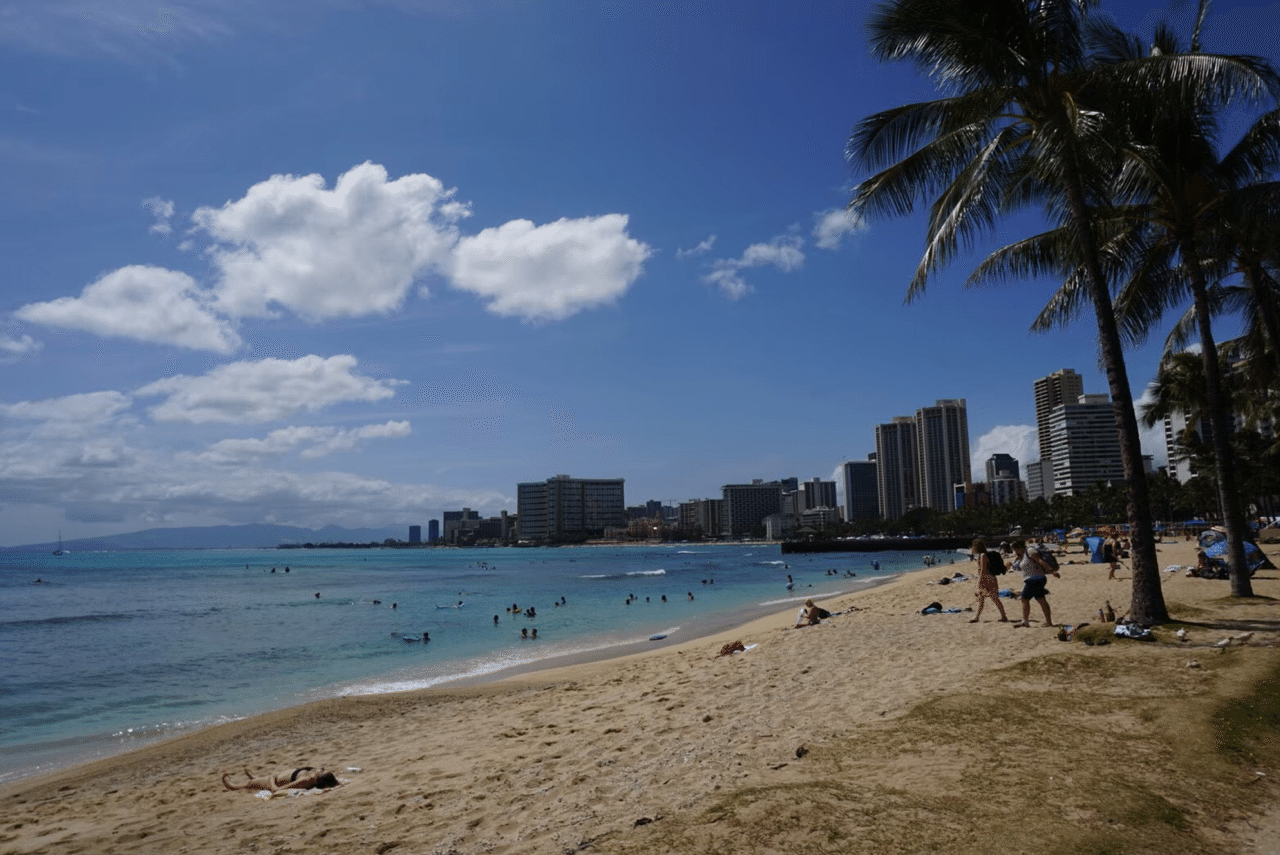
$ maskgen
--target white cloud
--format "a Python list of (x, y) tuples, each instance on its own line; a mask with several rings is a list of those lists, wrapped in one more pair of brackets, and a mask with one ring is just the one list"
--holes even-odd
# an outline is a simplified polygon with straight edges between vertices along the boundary
[(216, 208), (202, 207), (193, 214), (195, 225), (219, 242), (208, 253), (219, 273), (216, 304), (219, 310), (234, 317), (274, 315), (273, 303), (311, 320), (385, 313), (398, 309), (415, 280), (433, 270), (446, 269), (457, 234), (455, 223), (470, 213), (466, 205), (451, 200), (454, 192), (429, 174), (410, 174), (390, 182), (384, 167), (366, 162), (340, 176), (330, 191), (321, 176), (276, 175), (251, 187), (243, 198)]
[[(91, 0), (43, 0), (37, 3), (14, 3), (4, 8), (5, 27), (0, 28), (0, 43), (10, 43), (34, 52), (76, 58), (101, 54), (127, 62), (146, 58), (169, 59), (169, 50), (190, 40), (211, 41), (230, 34), (229, 14), (243, 5), (235, 0), (168, 0), (160, 6), (153, 0), (114, 0), (109, 4)], [(243, 13), (239, 17), (252, 24), (254, 17)]]
[(621, 296), (641, 274), (643, 263), (652, 252), (649, 246), (626, 235), (627, 215), (609, 214), (593, 218), (563, 219), (539, 227), (526, 220), (515, 220), (459, 240), (450, 277), (454, 287), (474, 293), (487, 300), (486, 309), (495, 314), (533, 320), (561, 320), (588, 308), (612, 302)]
[(676, 254), (677, 258), (684, 258), (691, 257), (703, 254), (711, 250), (714, 246), (717, 236), (713, 234), (703, 240), (692, 249), (677, 249)]
[(0, 360), (11, 359), (39, 351), (43, 346), (40, 342), (25, 334), (17, 335), (9, 335), (0, 333)]
[(865, 228), (864, 222), (859, 218), (852, 217), (845, 209), (833, 209), (815, 214), (815, 225), (812, 233), (817, 247), (828, 250), (833, 250), (837, 249), (843, 236), (861, 231)]
[(355, 450), (364, 440), (378, 438), (397, 438), (411, 435), (411, 430), (409, 421), (390, 421), (384, 424), (368, 425), (353, 429), (342, 429), (331, 427), (293, 426), (272, 431), (265, 438), (235, 439), (222, 440), (211, 445), (207, 451), (197, 456), (202, 461), (217, 464), (245, 464), (268, 458), (281, 456), (302, 447), (301, 456), (305, 458), (317, 458), (341, 451)]
[(108, 273), (84, 288), (79, 298), (63, 297), (49, 302), (28, 304), (18, 309), (13, 315), (20, 320), (50, 326), (83, 330), (97, 334), (229, 354), (241, 345), (240, 339), (228, 322), (213, 315), (206, 309), (204, 296), (193, 279), (184, 273), (151, 266), (128, 266)]
[(1018, 461), (1020, 475), (1025, 481), (1027, 464), (1039, 459), (1037, 428), (1031, 425), (997, 425), (981, 436), (972, 447), (971, 456), (971, 466), (974, 479), (980, 481), (985, 480), (986, 462), (994, 454), (1001, 453), (1008, 454)]
[(802, 251), (803, 239), (796, 234), (777, 236), (767, 243), (752, 244), (737, 259), (720, 259), (715, 262), (712, 271), (702, 277), (703, 281), (717, 286), (726, 297), (732, 300), (739, 299), (752, 289), (741, 274), (742, 270), (757, 267), (771, 265), (785, 272), (792, 272), (802, 267), (805, 257)]
[(194, 423), (227, 422), (255, 423), (286, 418), (299, 410), (315, 411), (341, 402), (382, 400), (394, 394), (393, 387), (405, 381), (379, 380), (353, 373), (358, 360), (348, 354), (325, 358), (309, 355), (295, 360), (269, 359), (228, 363), (197, 377), (179, 375), (154, 382), (136, 390), (139, 396), (166, 396), (166, 400), (150, 409), (151, 416), (158, 421)]
[(164, 200), (159, 197), (152, 197), (143, 201), (142, 205), (155, 217), (155, 221), (148, 230), (154, 233), (166, 235), (172, 233), (172, 228), (168, 221), (174, 216), (175, 208), (173, 201)]
[(98, 392), (74, 394), (62, 397), (0, 405), (0, 414), (16, 419), (61, 422), (79, 422), (96, 423), (108, 419), (129, 409), (131, 402), (130, 397), (115, 391)]

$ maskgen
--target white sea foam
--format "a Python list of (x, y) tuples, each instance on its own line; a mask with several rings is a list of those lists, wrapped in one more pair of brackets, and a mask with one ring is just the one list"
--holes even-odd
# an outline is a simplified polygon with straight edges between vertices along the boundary
[[(400, 679), (348, 686), (339, 692), (339, 696), (360, 695), (374, 695), (419, 690), (452, 682), (486, 676), (504, 670), (533, 664), (553, 658), (596, 652), (638, 643), (649, 640), (648, 636), (584, 645), (560, 645), (543, 649), (542, 655), (530, 656), (510, 652), (488, 657), (468, 664), (460, 671), (429, 676), (405, 676)], [(670, 635), (680, 630), (680, 625), (653, 633)]]
[(808, 599), (827, 599), (838, 596), (849, 592), (844, 590), (837, 590), (828, 592), (811, 592), (780, 599), (764, 601), (759, 604), (762, 606), (771, 606), (791, 604), (797, 602), (802, 602)]
[(642, 571), (635, 571), (618, 574), (586, 574), (579, 577), (586, 579), (618, 578), (622, 578), (634, 576), (662, 576), (666, 575), (667, 570), (661, 569)]

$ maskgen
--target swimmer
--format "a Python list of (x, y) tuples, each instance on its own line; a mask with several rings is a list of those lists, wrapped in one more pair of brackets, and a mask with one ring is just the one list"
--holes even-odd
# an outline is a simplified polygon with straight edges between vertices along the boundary
[(661, 595), (661, 602), (667, 602), (667, 598), (665, 594)]
[(689, 601), (693, 601), (695, 599), (694, 596), (691, 591), (687, 593), (688, 599)]
[(495, 626), (499, 624), (499, 617), (496, 613), (493, 618), (493, 622)]
[(424, 631), (422, 637), (423, 644), (430, 641), (429, 636), (429, 632)]
[(521, 637), (527, 639), (528, 637), (528, 628), (526, 627), (527, 628), (522, 628), (521, 633)]
[(397, 609), (397, 603), (395, 602), (393, 602), (391, 607), (393, 610)]
[(321, 595), (319, 594), (321, 593), (317, 592), (315, 594), (315, 598), (318, 599), (319, 599)]
[(532, 628), (531, 637), (535, 639), (538, 637), (538, 632), (536, 627)]

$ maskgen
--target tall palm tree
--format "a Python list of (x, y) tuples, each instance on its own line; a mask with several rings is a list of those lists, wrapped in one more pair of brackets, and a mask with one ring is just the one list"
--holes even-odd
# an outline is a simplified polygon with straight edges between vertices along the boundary
[[(1231, 441), (1234, 414), (1223, 385), (1223, 373), (1212, 327), (1214, 301), (1210, 291), (1212, 282), (1224, 275), (1240, 243), (1231, 226), (1230, 214), (1244, 194), (1256, 194), (1258, 182), (1269, 179), (1280, 164), (1280, 125), (1274, 112), (1263, 114), (1231, 149), (1219, 158), (1220, 123), (1225, 106), (1193, 88), (1167, 93), (1159, 102), (1134, 103), (1125, 113), (1123, 166), (1115, 192), (1132, 204), (1129, 227), (1140, 249), (1134, 275), (1125, 285), (1125, 293), (1146, 291), (1156, 297), (1132, 301), (1140, 304), (1168, 303), (1189, 291), (1203, 366), (1204, 412), (1210, 424), (1219, 500), (1227, 533), (1232, 595), (1252, 596), (1244, 548), (1246, 525)], [(1153, 53), (1158, 56), (1179, 53), (1179, 46), (1170, 31), (1158, 28)], [(1280, 86), (1280, 78), (1260, 60), (1254, 71), (1274, 86)], [(1137, 325), (1154, 324), (1159, 312), (1144, 311), (1132, 318)], [(1128, 50), (1115, 59), (1122, 62), (1135, 59)]]
[(931, 275), (965, 245), (993, 227), (1001, 214), (1033, 202), (1043, 202), (1048, 216), (1070, 236), (1082, 288), (1093, 308), (1121, 446), (1134, 548), (1132, 615), (1143, 624), (1168, 620), (1160, 586), (1147, 481), (1143, 469), (1138, 427), (1096, 224), (1097, 213), (1108, 209), (1121, 155), (1113, 129), (1127, 101), (1149, 101), (1168, 89), (1193, 88), (1216, 94), (1261, 88), (1247, 61), (1201, 55), (1105, 64), (1092, 62), (1085, 44), (1094, 0), (894, 0), (876, 11), (870, 23), (872, 51), (880, 60), (911, 60), (943, 88), (945, 97), (882, 111), (859, 122), (847, 150), (852, 163), (879, 171), (856, 187), (849, 209), (863, 215), (908, 213), (918, 201), (932, 197), (924, 252), (908, 291), (909, 300), (919, 295)]

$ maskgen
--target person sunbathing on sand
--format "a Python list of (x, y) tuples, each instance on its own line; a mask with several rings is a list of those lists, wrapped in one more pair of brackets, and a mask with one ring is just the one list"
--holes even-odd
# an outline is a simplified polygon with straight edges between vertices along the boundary
[(817, 625), (821, 619), (818, 608), (814, 603), (812, 599), (808, 599), (797, 615), (797, 621), (794, 628), (799, 628), (806, 626)]

